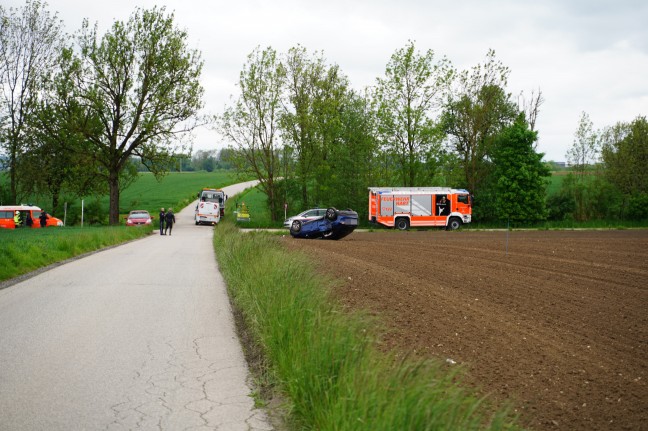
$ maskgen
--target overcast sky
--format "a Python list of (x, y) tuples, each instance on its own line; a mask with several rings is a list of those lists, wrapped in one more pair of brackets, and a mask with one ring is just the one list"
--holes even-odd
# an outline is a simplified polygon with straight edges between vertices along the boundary
[[(648, 116), (648, 1), (642, 0), (468, 1), (405, 0), (383, 1), (330, 0), (326, 1), (176, 0), (116, 0), (102, 1), (80, 0), (49, 0), (49, 10), (58, 13), (69, 33), (76, 31), (84, 18), (97, 22), (102, 33), (116, 20), (127, 20), (135, 7), (166, 6), (168, 12), (174, 12), (177, 26), (188, 31), (190, 47), (201, 51), (205, 62), (202, 78), (207, 112), (220, 114), (232, 95), (237, 95), (237, 79), (247, 56), (256, 46), (271, 47), (282, 53), (299, 43), (311, 53), (322, 50), (328, 64), (338, 64), (355, 88), (361, 89), (375, 84), (376, 78), (383, 75), (391, 55), (412, 40), (419, 51), (433, 50), (438, 57), (446, 56), (457, 69), (467, 69), (483, 61), (489, 48), (494, 49), (498, 60), (511, 69), (508, 91), (516, 96), (523, 91), (528, 95), (540, 89), (545, 99), (536, 126), (539, 132), (538, 150), (545, 153), (545, 160), (563, 161), (568, 148), (572, 145), (582, 111), (588, 113), (597, 130), (621, 121), (630, 122), (639, 115)], [(222, 148), (226, 144), (216, 132), (204, 129), (198, 133), (194, 149)], [(25, 2), (17, 0), (2, 0), (4, 7), (22, 6)]]

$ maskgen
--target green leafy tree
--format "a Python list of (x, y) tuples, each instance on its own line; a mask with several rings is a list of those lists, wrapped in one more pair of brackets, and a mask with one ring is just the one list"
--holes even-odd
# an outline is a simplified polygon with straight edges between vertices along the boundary
[(573, 215), (575, 220), (582, 221), (597, 217), (593, 208), (593, 204), (597, 193), (597, 188), (594, 181), (595, 177), (596, 162), (598, 158), (598, 136), (588, 115), (584, 112), (580, 116), (578, 127), (575, 133), (573, 142), (566, 155), (567, 159), (571, 166), (571, 172), (569, 178), (563, 182), (563, 192), (570, 193), (573, 197), (576, 205), (576, 209)]
[(531, 131), (524, 115), (520, 114), (515, 122), (495, 137), (494, 142), (493, 161), (494, 169), (492, 174), (495, 184), (495, 204), (497, 215), (500, 220), (510, 220), (516, 222), (532, 222), (545, 220), (547, 216), (547, 211), (545, 203), (545, 191), (550, 171), (542, 161), (543, 154), (534, 152), (534, 144), (537, 139), (537, 132)]
[(274, 222), (279, 218), (281, 204), (277, 181), (281, 166), (281, 143), (278, 138), (279, 117), (282, 109), (281, 101), (283, 84), (286, 74), (285, 69), (277, 57), (276, 51), (271, 48), (263, 50), (256, 48), (250, 55), (240, 75), (239, 84), (241, 92), (239, 97), (224, 113), (219, 119), (218, 126), (222, 134), (235, 145), (233, 154), (239, 155), (236, 161), (238, 168), (251, 173), (258, 179), (262, 190), (267, 195), (272, 218)]
[(602, 150), (602, 158), (606, 178), (615, 185), (624, 197), (624, 205), (629, 208), (628, 216), (634, 218), (645, 218), (648, 210), (641, 211), (642, 203), (648, 201), (648, 122), (645, 117), (641, 116), (629, 123), (620, 123), (606, 130), (601, 134)]
[(137, 8), (127, 22), (116, 21), (108, 32), (100, 38), (96, 26), (92, 29), (86, 21), (79, 37), (83, 73), (77, 83), (80, 97), (89, 116), (97, 118), (101, 125), (100, 132), (85, 130), (85, 137), (92, 145), (93, 156), (102, 167), (95, 173), (107, 182), (110, 195), (109, 224), (119, 224), (119, 197), (121, 177), (130, 178), (130, 158), (135, 155), (157, 176), (162, 175), (174, 159), (174, 154), (184, 152), (186, 144), (182, 139), (191, 137), (190, 132), (202, 122), (198, 112), (203, 107), (202, 97), (204, 92), (199, 80), (203, 64), (198, 51), (189, 49), (187, 45), (187, 33), (174, 27), (174, 14), (166, 15), (164, 7), (145, 10)]
[(362, 219), (367, 217), (367, 203), (368, 187), (376, 184), (377, 179), (374, 169), (378, 155), (378, 143), (373, 132), (375, 128), (375, 119), (371, 107), (372, 102), (370, 98), (350, 91), (339, 110), (337, 137), (331, 140), (327, 148), (326, 164), (322, 164), (322, 170), (327, 169), (318, 178), (322, 200), (328, 206), (334, 206), (340, 208), (351, 208), (357, 211)]
[(100, 182), (95, 173), (97, 166), (92, 154), (91, 149), (81, 130), (92, 130), (99, 132), (100, 123), (94, 119), (87, 116), (75, 93), (74, 78), (80, 71), (80, 62), (74, 58), (71, 48), (64, 48), (61, 52), (58, 64), (58, 71), (52, 75), (52, 79), (43, 83), (38, 104), (28, 119), (27, 150), (21, 159), (19, 169), (26, 190), (30, 193), (42, 193), (52, 197), (52, 213), (57, 214), (60, 196), (64, 192), (69, 192), (77, 196), (85, 196), (90, 194), (105, 193), (107, 184)]
[(494, 50), (489, 50), (484, 64), (479, 64), (470, 71), (461, 71), (456, 80), (456, 87), (452, 92), (444, 109), (443, 118), (443, 127), (449, 138), (451, 147), (460, 158), (464, 172), (465, 184), (472, 193), (479, 195), (481, 186), (485, 186), (493, 165), (490, 161), (492, 156), (493, 140), (504, 128), (512, 124), (518, 113), (517, 107), (510, 101), (510, 94), (505, 92), (509, 71), (500, 61), (496, 60)]
[(405, 47), (397, 50), (392, 56), (386, 67), (385, 78), (378, 78), (375, 94), (377, 108), (378, 132), (386, 150), (396, 160), (400, 185), (407, 186), (424, 185), (425, 160), (440, 150), (442, 136), (433, 115), (441, 106), (442, 99), (453, 75), (453, 70), (448, 60), (443, 58), (435, 62), (434, 52), (429, 50), (423, 54), (416, 52), (414, 42), (410, 41)]
[(580, 117), (577, 131), (576, 131), (573, 143), (566, 155), (568, 161), (572, 167), (572, 171), (581, 179), (589, 173), (594, 165), (597, 161), (599, 152), (597, 143), (598, 137), (596, 132), (593, 128), (593, 124), (590, 119), (587, 113), (583, 112)]
[(9, 178), (10, 200), (15, 203), (18, 201), (20, 179), (18, 175), (18, 167), (20, 159), (26, 151), (27, 140), (26, 131), (28, 118), (36, 108), (38, 101), (38, 95), (42, 88), (44, 81), (54, 68), (59, 51), (65, 39), (61, 23), (56, 14), (52, 15), (41, 2), (28, 0), (23, 8), (7, 10), (0, 4), (0, 86), (2, 90), (0, 94), (0, 144), (6, 153)]
[(217, 150), (198, 150), (192, 158), (193, 166), (198, 170), (203, 170), (208, 172), (212, 172), (215, 168), (217, 163)]
[[(328, 67), (321, 53), (309, 56), (305, 48), (299, 46), (290, 49), (286, 55), (284, 62), (286, 74), (283, 95), (283, 110), (280, 120), (281, 133), (284, 141), (289, 147), (285, 153), (286, 157), (294, 160), (294, 175), (301, 188), (301, 202), (306, 207), (310, 206), (310, 186), (320, 172), (322, 164), (326, 160), (327, 146), (331, 132), (330, 128), (338, 114), (336, 107), (339, 106), (340, 97), (344, 96), (347, 84), (346, 79), (339, 74), (337, 66)], [(290, 175), (292, 168), (285, 173)]]

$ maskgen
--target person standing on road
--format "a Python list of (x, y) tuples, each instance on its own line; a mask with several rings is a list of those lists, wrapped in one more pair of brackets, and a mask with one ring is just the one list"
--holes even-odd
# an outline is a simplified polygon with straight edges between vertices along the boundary
[(40, 215), (39, 217), (40, 227), (43, 228), (47, 226), (47, 213), (43, 210)]
[(164, 231), (165, 225), (165, 212), (164, 208), (161, 208), (159, 215), (159, 225), (160, 235), (165, 235)]
[(172, 208), (169, 208), (166, 213), (165, 216), (166, 225), (165, 230), (165, 235), (167, 231), (168, 229), (168, 235), (171, 235), (172, 229), (175, 222), (175, 217)]

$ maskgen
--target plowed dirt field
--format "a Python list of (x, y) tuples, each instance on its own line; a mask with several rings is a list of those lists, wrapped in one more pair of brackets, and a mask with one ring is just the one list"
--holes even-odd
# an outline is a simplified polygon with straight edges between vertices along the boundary
[(430, 230), (403, 232), (394, 231), (356, 232), (341, 241), (283, 239), (285, 246), (312, 254), (319, 270), (341, 280), (333, 294), (348, 308), (368, 310), (382, 321), (387, 329), (383, 348), (421, 356), (453, 360), (467, 368), (467, 381), (494, 398), (513, 402), (525, 426), (538, 430), (648, 430), (648, 230), (602, 231), (537, 231), (483, 232)]

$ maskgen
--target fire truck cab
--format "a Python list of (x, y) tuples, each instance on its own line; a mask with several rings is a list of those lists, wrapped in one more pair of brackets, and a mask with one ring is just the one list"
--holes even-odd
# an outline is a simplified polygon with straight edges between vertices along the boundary
[(441, 187), (403, 187), (393, 188), (369, 187), (369, 221), (387, 226), (405, 230), (411, 227), (425, 227), (430, 226), (445, 227), (452, 230), (458, 229), (463, 224), (471, 222), (472, 206), (472, 199), (470, 193), (466, 190)]

